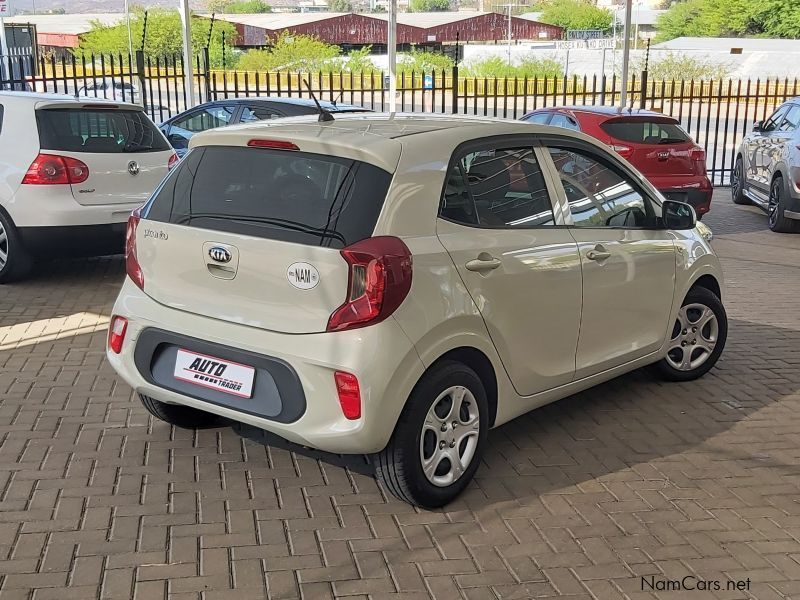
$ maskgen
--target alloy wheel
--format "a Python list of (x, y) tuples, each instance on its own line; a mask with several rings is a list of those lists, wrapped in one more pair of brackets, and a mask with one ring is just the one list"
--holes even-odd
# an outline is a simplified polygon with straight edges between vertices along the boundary
[(479, 440), (480, 422), (478, 405), (471, 391), (464, 386), (452, 386), (441, 393), (433, 402), (424, 420), (420, 442), (420, 457), (423, 471), (428, 481), (439, 487), (449, 486), (459, 479), (467, 469), (475, 456)]
[(719, 333), (719, 325), (716, 315), (712, 309), (702, 303), (692, 303), (681, 308), (674, 326), (666, 359), (671, 366), (680, 371), (691, 371), (703, 365), (712, 354), (717, 344)]
[(9, 246), (8, 233), (5, 229), (2, 222), (0, 222), (0, 270), (2, 270), (6, 265), (8, 261)]
[(733, 198), (737, 198), (741, 192), (740, 188), (742, 179), (742, 167), (741, 162), (737, 160), (732, 174), (731, 181), (731, 190)]
[(768, 208), (768, 217), (770, 226), (774, 227), (777, 222), (779, 215), (780, 194), (781, 194), (779, 182), (775, 180), (770, 189)]

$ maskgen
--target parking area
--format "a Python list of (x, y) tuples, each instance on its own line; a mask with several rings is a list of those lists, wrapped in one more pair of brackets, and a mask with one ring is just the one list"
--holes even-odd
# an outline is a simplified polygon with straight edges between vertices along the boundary
[(0, 288), (0, 600), (59, 598), (217, 599), (432, 598), (440, 599), (617, 598), (786, 598), (800, 596), (800, 237), (769, 232), (763, 212), (731, 204), (728, 190), (719, 190), (705, 222), (715, 231), (714, 245), (725, 268), (727, 290), (723, 295), (730, 319), (729, 343), (718, 366), (700, 381), (686, 384), (654, 382), (646, 372), (636, 372), (528, 414), (490, 433), (485, 459), (465, 494), (441, 511), (420, 511), (391, 497), (376, 484), (363, 460), (316, 455), (277, 445), (266, 446), (257, 431), (227, 428), (185, 432), (153, 420), (105, 362), (104, 350), (109, 311), (125, 271), (122, 258), (53, 262), (28, 281)]

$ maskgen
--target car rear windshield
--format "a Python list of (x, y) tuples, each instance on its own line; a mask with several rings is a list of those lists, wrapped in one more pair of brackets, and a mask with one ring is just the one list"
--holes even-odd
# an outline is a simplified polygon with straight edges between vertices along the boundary
[(682, 143), (692, 141), (689, 136), (677, 123), (640, 120), (621, 121), (616, 120), (603, 123), (600, 126), (608, 135), (617, 140), (633, 143), (644, 144), (657, 144)]
[(171, 149), (161, 133), (144, 112), (135, 110), (97, 109), (80, 108), (66, 109), (39, 109), (36, 114), (41, 148), (45, 150), (96, 153), (128, 153), (166, 151)]
[(331, 156), (291, 151), (220, 146), (208, 146), (192, 150), (173, 171), (147, 205), (144, 216), (149, 219), (194, 227), (304, 244), (340, 248), (371, 236), (389, 188), (391, 174), (370, 164)]

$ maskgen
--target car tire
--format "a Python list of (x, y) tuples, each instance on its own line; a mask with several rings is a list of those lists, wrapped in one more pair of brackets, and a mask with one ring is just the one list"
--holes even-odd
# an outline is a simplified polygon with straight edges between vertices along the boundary
[(740, 155), (736, 159), (731, 180), (731, 190), (733, 202), (738, 205), (747, 205), (751, 204), (750, 200), (744, 195), (744, 184), (745, 184), (743, 168), (743, 161)]
[(25, 278), (32, 270), (34, 263), (33, 259), (22, 244), (17, 230), (12, 221), (4, 211), (0, 209), (0, 284), (10, 283)]
[(770, 187), (769, 201), (768, 206), (768, 222), (770, 230), (781, 233), (790, 233), (797, 232), (800, 225), (800, 221), (789, 219), (784, 216), (785, 204), (785, 191), (783, 179), (780, 175), (774, 178)]
[(487, 437), (489, 412), (486, 391), (478, 375), (470, 368), (460, 362), (444, 361), (428, 371), (415, 386), (399, 418), (390, 442), (385, 449), (372, 457), (378, 479), (396, 497), (411, 504), (426, 508), (437, 508), (451, 502), (467, 487), (479, 465)]
[(140, 400), (147, 411), (152, 415), (162, 421), (180, 428), (189, 429), (199, 429), (219, 426), (221, 423), (221, 418), (216, 415), (190, 407), (182, 405), (165, 403), (154, 399), (139, 393)]
[(704, 375), (716, 364), (724, 348), (727, 337), (728, 323), (725, 309), (720, 299), (711, 291), (702, 287), (694, 287), (689, 292), (684, 301), (671, 333), (667, 356), (654, 365), (658, 373), (664, 379), (671, 381), (691, 381)]

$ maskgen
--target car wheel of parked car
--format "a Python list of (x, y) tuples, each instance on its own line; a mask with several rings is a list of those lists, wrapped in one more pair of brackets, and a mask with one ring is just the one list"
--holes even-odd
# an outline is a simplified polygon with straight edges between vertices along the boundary
[(399, 499), (427, 508), (443, 506), (458, 496), (469, 483), (478, 467), (488, 431), (488, 404), (485, 389), (480, 379), (472, 369), (460, 363), (447, 361), (425, 374), (415, 387), (399, 419), (392, 437), (386, 448), (373, 457), (378, 479)]
[(728, 328), (726, 312), (719, 298), (710, 290), (700, 287), (695, 287), (689, 291), (679, 312), (673, 328), (666, 357), (656, 364), (656, 368), (665, 379), (673, 381), (688, 381), (696, 379), (708, 372), (716, 363), (724, 348)]
[(768, 206), (768, 214), (769, 228), (775, 232), (788, 233), (797, 231), (798, 221), (791, 219), (787, 219), (784, 215), (784, 186), (782, 176), (776, 176), (773, 181), (770, 190)]
[(14, 282), (27, 276), (33, 267), (33, 259), (22, 245), (16, 228), (4, 212), (0, 209), (0, 284)]
[(744, 184), (743, 161), (741, 157), (737, 157), (735, 163), (731, 179), (731, 190), (733, 202), (739, 205), (747, 205), (752, 203), (749, 200), (744, 194)]
[(220, 425), (221, 419), (216, 415), (189, 407), (184, 405), (170, 404), (156, 400), (139, 393), (140, 400), (149, 413), (155, 417), (165, 422), (180, 428), (191, 429), (196, 429), (214, 427)]

